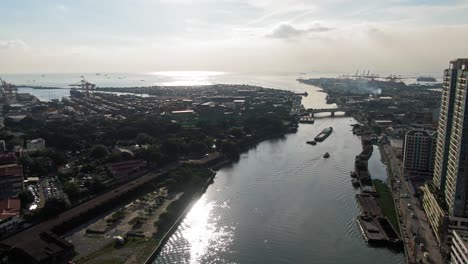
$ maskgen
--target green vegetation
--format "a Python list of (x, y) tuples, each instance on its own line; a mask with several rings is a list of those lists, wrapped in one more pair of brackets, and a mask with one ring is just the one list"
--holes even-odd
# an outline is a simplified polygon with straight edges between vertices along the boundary
[(146, 259), (152, 252), (159, 242), (159, 241), (155, 239), (143, 238), (130, 238), (123, 246), (113, 243), (85, 257), (79, 259), (74, 262), (80, 264), (100, 264), (135, 263), (144, 263)]
[(399, 229), (399, 225), (396, 211), (392, 194), (387, 186), (383, 181), (376, 179), (374, 180), (373, 181), (374, 185), (379, 196), (378, 197), (378, 201), (381, 208), (384, 214), (390, 221), (394, 227), (398, 232)]
[(112, 214), (112, 219), (113, 221), (117, 221), (123, 219), (125, 216), (125, 210), (123, 209), (121, 209), (117, 211)]
[(63, 190), (68, 196), (71, 201), (74, 202), (78, 201), (78, 200), (80, 197), (80, 192), (79, 185), (75, 182), (66, 182), (64, 185)]
[(186, 165), (177, 168), (171, 171), (167, 176), (166, 182), (169, 191), (183, 192), (187, 193), (196, 192), (200, 190), (200, 189), (213, 174), (213, 173), (210, 169), (194, 166)]
[(21, 202), (21, 208), (23, 209), (28, 208), (29, 205), (34, 201), (34, 197), (32, 193), (28, 190), (26, 189), (22, 191), (18, 196), (20, 198)]
[(40, 213), (41, 214), (39, 215), (45, 219), (51, 218), (55, 216), (68, 209), (70, 205), (63, 199), (54, 197), (49, 199), (48, 199)]
[(157, 237), (159, 238), (167, 232), (190, 202), (193, 198), (193, 194), (200, 192), (202, 187), (206, 184), (207, 181), (214, 173), (208, 169), (194, 166), (183, 166), (169, 172), (167, 181), (169, 190), (185, 193), (180, 198), (173, 202), (167, 207), (165, 212), (160, 215), (158, 221), (154, 223), (158, 228)]
[(99, 144), (100, 145), (96, 145), (92, 146), (92, 147), (90, 151), (90, 157), (97, 159), (102, 159), (108, 156), (109, 154), (109, 152), (107, 148), (103, 145)]

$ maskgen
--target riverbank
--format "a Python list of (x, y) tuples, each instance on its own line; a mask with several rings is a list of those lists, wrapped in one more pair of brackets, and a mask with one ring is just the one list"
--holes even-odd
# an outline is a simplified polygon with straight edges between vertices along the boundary
[[(149, 264), (153, 262), (161, 251), (165, 244), (183, 220), (184, 218), (193, 206), (204, 193), (209, 186), (214, 180), (217, 174), (215, 172), (206, 182), (200, 192), (195, 193), (191, 198), (183, 211), (179, 213), (179, 215), (176, 220), (171, 226), (162, 236), (150, 256), (146, 259), (145, 264)], [(241, 154), (254, 147), (264, 141), (276, 138), (280, 138), (285, 136), (286, 134), (278, 135), (266, 136), (260, 139), (258, 139), (240, 146)], [(213, 170), (218, 170), (225, 166), (237, 161), (226, 157), (224, 157), (215, 164), (209, 167)]]
[(376, 179), (373, 180), (373, 181), (376, 191), (378, 195), (378, 203), (384, 214), (390, 221), (396, 230), (400, 230), (399, 223), (393, 199), (393, 196), (388, 187), (383, 181)]
[[(203, 169), (204, 168), (210, 168), (212, 172), (210, 176), (203, 181), (203, 184), (189, 184), (188, 189), (184, 187), (177, 187), (177, 192), (181, 192), (182, 196), (174, 201), (158, 216), (156, 216), (157, 221), (153, 223), (157, 228), (157, 232), (152, 236), (128, 236), (126, 244), (120, 245), (114, 241), (107, 239), (108, 242), (102, 245), (100, 249), (84, 257), (77, 259), (76, 263), (83, 264), (106, 263), (113, 263), (116, 261), (121, 261), (125, 263), (150, 263), (155, 259), (167, 241), (183, 219), (193, 206), (204, 193), (213, 180), (216, 174), (213, 170), (219, 169), (237, 161), (223, 155), (219, 155), (214, 159), (204, 159), (204, 162), (194, 165), (189, 162), (179, 166), (186, 166)], [(263, 141), (275, 138), (282, 138), (284, 134), (280, 135), (272, 135), (246, 141), (238, 147), (244, 152), (254, 147)], [(161, 178), (157, 186), (164, 186), (170, 183), (175, 177), (171, 172)], [(112, 231), (102, 233), (102, 235), (107, 234)], [(177, 171), (179, 167), (172, 171)], [(143, 199), (141, 197), (137, 200)]]

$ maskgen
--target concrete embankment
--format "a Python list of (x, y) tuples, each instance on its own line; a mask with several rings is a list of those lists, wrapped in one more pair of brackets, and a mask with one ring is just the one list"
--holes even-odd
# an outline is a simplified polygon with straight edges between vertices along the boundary
[(206, 182), (201, 192), (192, 197), (191, 196), (190, 202), (186, 207), (181, 213), (174, 223), (169, 229), (162, 237), (156, 247), (151, 254), (147, 259), (144, 264), (149, 264), (153, 262), (157, 257), (163, 248), (166, 242), (170, 239), (171, 235), (175, 232), (180, 224), (185, 218), (185, 217), (192, 207), (198, 200), (197, 198), (198, 198), (205, 192), (208, 187), (212, 182), (216, 174), (213, 174)]

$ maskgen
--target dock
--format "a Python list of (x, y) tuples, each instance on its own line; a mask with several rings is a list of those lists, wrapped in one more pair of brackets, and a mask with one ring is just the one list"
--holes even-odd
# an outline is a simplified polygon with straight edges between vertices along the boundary
[(359, 183), (361, 189), (361, 193), (356, 195), (356, 199), (360, 210), (360, 214), (357, 218), (357, 222), (364, 237), (367, 242), (374, 245), (385, 246), (400, 248), (403, 244), (399, 234), (384, 213), (379, 204), (378, 199), (378, 193), (377, 193), (368, 169), (368, 162), (373, 152), (372, 140), (368, 137), (363, 137), (362, 142), (363, 150), (355, 159), (355, 169), (354, 173)]

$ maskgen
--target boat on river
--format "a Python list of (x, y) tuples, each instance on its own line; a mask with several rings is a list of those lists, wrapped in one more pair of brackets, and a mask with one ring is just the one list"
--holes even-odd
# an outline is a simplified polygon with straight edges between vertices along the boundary
[(314, 117), (310, 116), (303, 116), (305, 117), (301, 117), (299, 120), (299, 123), (310, 124), (314, 124), (315, 120)]
[(308, 141), (305, 143), (312, 145), (316, 145), (317, 143), (318, 142), (311, 140), (313, 141)]
[(429, 76), (421, 76), (417, 78), (417, 81), (420, 82), (437, 82), (437, 79), (433, 77)]
[(330, 127), (323, 129), (322, 132), (317, 135), (314, 139), (315, 141), (320, 142), (324, 141), (328, 136), (332, 133), (333, 129), (332, 127)]
[(330, 155), (327, 151), (323, 156), (323, 158), (329, 158), (330, 156)]

